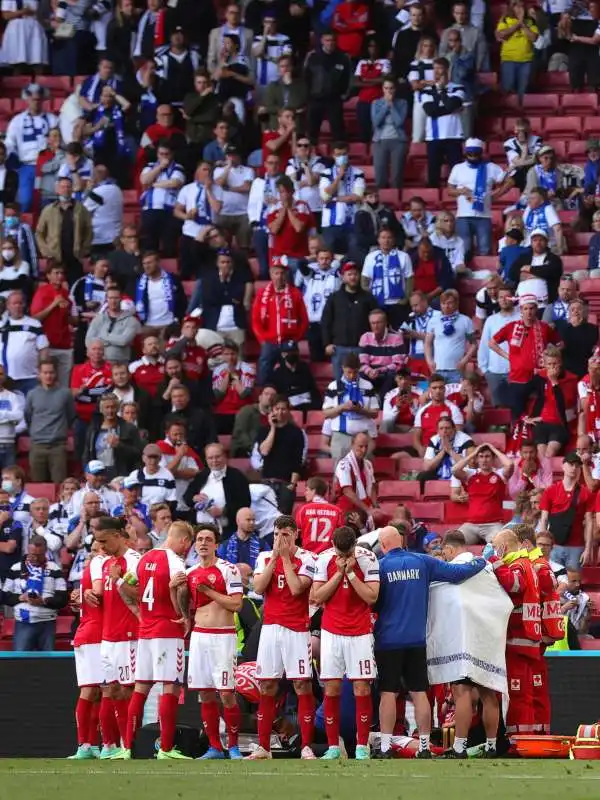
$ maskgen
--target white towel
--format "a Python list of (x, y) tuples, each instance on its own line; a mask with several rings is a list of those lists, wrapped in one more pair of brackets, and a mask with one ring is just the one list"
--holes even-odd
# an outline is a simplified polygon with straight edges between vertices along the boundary
[[(430, 586), (430, 600), (427, 631), (427, 657), (429, 682), (433, 685), (469, 678), (475, 683), (501, 693), (503, 697), (503, 710), (505, 714), (508, 706), (508, 692), (505, 655), (507, 622), (514, 606), (489, 567), (461, 584), (435, 583)], [(455, 559), (454, 563), (464, 563), (469, 560), (467, 553)]]

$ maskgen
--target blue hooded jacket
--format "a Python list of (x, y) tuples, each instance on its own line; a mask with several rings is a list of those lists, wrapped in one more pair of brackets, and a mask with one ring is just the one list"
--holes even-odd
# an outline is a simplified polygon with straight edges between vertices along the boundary
[(375, 630), (375, 650), (401, 649), (425, 646), (430, 583), (437, 581), (460, 583), (480, 572), (486, 565), (485, 559), (479, 558), (465, 564), (448, 564), (440, 560), (424, 554), (409, 552), (401, 548), (396, 548), (388, 552), (380, 561), (380, 590), (375, 610), (378, 614)]

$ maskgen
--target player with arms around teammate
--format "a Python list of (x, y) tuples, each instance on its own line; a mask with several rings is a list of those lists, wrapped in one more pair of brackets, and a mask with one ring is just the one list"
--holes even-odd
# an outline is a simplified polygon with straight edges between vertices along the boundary
[(322, 759), (331, 760), (340, 758), (339, 736), (340, 726), (340, 699), (344, 674), (352, 683), (355, 700), (357, 736), (356, 760), (369, 759), (368, 741), (372, 717), (371, 683), (376, 677), (370, 607), (376, 602), (379, 591), (379, 568), (377, 559), (371, 551), (356, 545), (356, 536), (352, 528), (343, 525), (334, 531), (332, 539), (333, 547), (319, 555), (312, 594), (313, 601), (324, 606), (321, 627), (321, 679), (325, 685), (325, 724), (329, 747)]
[(260, 699), (257, 717), (259, 746), (248, 758), (254, 760), (271, 758), (270, 738), (275, 712), (275, 703), (279, 680), (285, 675), (292, 682), (298, 698), (298, 714), (302, 744), (301, 759), (315, 759), (311, 746), (314, 729), (315, 700), (312, 691), (312, 664), (309, 627), (309, 597), (316, 570), (316, 563), (314, 555), (296, 546), (297, 527), (292, 517), (283, 515), (274, 520), (274, 550), (259, 555), (254, 572), (254, 592), (264, 595), (263, 622), (258, 648), (256, 674), (260, 682)]
[(131, 548), (123, 523), (117, 519), (109, 517), (100, 517), (95, 525), (94, 534), (96, 540), (108, 558), (103, 561), (100, 575), (92, 568), (92, 590), (84, 592), (84, 599), (90, 606), (102, 604), (102, 639), (100, 651), (104, 674), (100, 718), (103, 746), (101, 757), (111, 758), (120, 753), (116, 739), (113, 719), (115, 715), (118, 726), (118, 738), (125, 742), (127, 729), (128, 707), (134, 683), (138, 632), (137, 601), (137, 589), (125, 580), (126, 575), (135, 574), (140, 555)]
[(145, 702), (151, 688), (156, 682), (163, 685), (158, 707), (161, 738), (157, 759), (187, 759), (174, 746), (177, 713), (180, 689), (183, 682), (185, 661), (184, 648), (185, 625), (183, 619), (178, 619), (176, 589), (171, 587), (171, 580), (178, 575), (185, 576), (185, 565), (183, 559), (190, 548), (193, 537), (193, 528), (187, 523), (179, 521), (169, 525), (166, 540), (160, 548), (150, 550), (138, 562), (135, 574), (137, 581), (140, 625), (139, 629), (135, 675), (135, 688), (129, 704), (127, 730), (123, 750), (114, 758), (129, 759), (136, 732), (142, 721)]
[(76, 720), (78, 747), (76, 753), (68, 758), (78, 760), (92, 759), (99, 756), (92, 744), (96, 739), (98, 720), (94, 713), (94, 708), (100, 697), (100, 687), (103, 683), (104, 677), (100, 652), (102, 636), (102, 609), (100, 605), (90, 605), (84, 597), (86, 592), (92, 590), (93, 574), (100, 578), (103, 563), (106, 558), (99, 543), (95, 540), (91, 546), (91, 552), (83, 571), (80, 586), (78, 590), (79, 598), (80, 621), (73, 641), (77, 681), (80, 691), (76, 707)]
[(320, 477), (311, 477), (306, 481), (305, 494), (306, 503), (296, 512), (296, 523), (300, 532), (300, 540), (302, 548), (316, 554), (322, 553), (331, 547), (332, 536), (335, 529), (344, 525), (344, 513), (335, 505), (328, 502), (325, 498), (327, 491), (327, 483)]
[(173, 579), (172, 586), (177, 588), (179, 609), (186, 618), (190, 607), (195, 610), (194, 627), (191, 635), (188, 668), (188, 688), (199, 691), (203, 725), (209, 741), (209, 748), (201, 759), (225, 759), (219, 733), (220, 712), (217, 697), (218, 692), (222, 704), (228, 739), (229, 759), (242, 759), (238, 744), (240, 712), (235, 695), (235, 663), (237, 644), (234, 614), (242, 608), (243, 592), (241, 574), (236, 566), (217, 557), (219, 530), (215, 525), (202, 523), (196, 533), (195, 546), (200, 562), (188, 571), (185, 580), (178, 576)]

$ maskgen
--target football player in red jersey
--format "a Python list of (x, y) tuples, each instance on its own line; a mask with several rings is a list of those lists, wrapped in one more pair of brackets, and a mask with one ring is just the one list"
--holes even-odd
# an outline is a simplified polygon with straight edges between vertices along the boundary
[(219, 733), (219, 706), (217, 700), (217, 692), (223, 705), (223, 713), (228, 736), (229, 759), (242, 759), (238, 744), (240, 712), (235, 695), (235, 665), (237, 642), (234, 614), (242, 608), (243, 590), (241, 575), (236, 566), (217, 557), (219, 530), (215, 525), (203, 523), (196, 533), (195, 546), (200, 562), (188, 571), (186, 579), (174, 578), (173, 585), (177, 587), (179, 607), (186, 616), (190, 605), (195, 612), (194, 625), (190, 642), (188, 670), (188, 688), (199, 691), (204, 728), (209, 740), (209, 748), (201, 759), (225, 759)]
[(100, 715), (100, 723), (104, 747), (100, 758), (111, 758), (120, 753), (114, 734), (112, 715), (116, 713), (120, 739), (125, 742), (129, 701), (135, 681), (135, 670), (138, 629), (137, 604), (137, 589), (126, 581), (125, 577), (135, 572), (140, 556), (131, 546), (122, 522), (115, 518), (101, 516), (95, 524), (94, 537), (108, 557), (104, 560), (99, 577), (92, 571), (92, 589), (85, 592), (84, 597), (90, 606), (102, 604), (102, 627), (101, 658), (104, 674)]
[(178, 619), (176, 589), (171, 588), (171, 580), (178, 575), (185, 575), (184, 557), (190, 548), (193, 537), (193, 528), (187, 523), (178, 520), (170, 525), (165, 542), (160, 548), (151, 550), (139, 560), (136, 571), (140, 620), (134, 692), (129, 705), (127, 731), (121, 758), (130, 756), (135, 734), (142, 720), (145, 702), (152, 685), (161, 682), (162, 690), (158, 708), (161, 736), (157, 759), (188, 759), (174, 747), (177, 711), (180, 690), (184, 674), (184, 641), (187, 619)]
[(100, 653), (102, 634), (102, 608), (98, 605), (92, 605), (83, 597), (87, 591), (92, 589), (93, 573), (100, 577), (103, 563), (106, 557), (97, 541), (92, 542), (90, 557), (83, 570), (78, 599), (80, 621), (73, 641), (77, 681), (80, 691), (76, 707), (76, 719), (78, 746), (76, 753), (69, 759), (82, 760), (95, 758), (99, 756), (94, 745), (97, 733), (98, 719), (94, 712), (100, 697), (99, 687), (103, 684), (104, 678)]
[(292, 517), (283, 515), (277, 518), (274, 524), (274, 551), (259, 554), (254, 573), (254, 591), (264, 596), (263, 621), (258, 650), (256, 674), (260, 681), (261, 693), (257, 717), (259, 746), (248, 758), (254, 760), (271, 758), (270, 738), (274, 717), (278, 683), (284, 674), (292, 681), (298, 698), (298, 714), (302, 743), (301, 758), (315, 759), (311, 746), (313, 738), (315, 702), (312, 690), (312, 664), (309, 627), (309, 593), (316, 569), (315, 555), (296, 547), (297, 527)]
[(324, 498), (327, 492), (327, 483), (320, 477), (310, 477), (306, 483), (305, 494), (306, 503), (296, 512), (296, 523), (300, 532), (301, 547), (306, 550), (318, 554), (330, 548), (333, 531), (344, 524), (344, 514), (337, 506), (330, 503)]
[(364, 760), (370, 758), (368, 743), (372, 717), (371, 682), (377, 677), (373, 649), (371, 606), (376, 602), (379, 591), (379, 567), (377, 559), (371, 551), (356, 545), (356, 535), (352, 528), (343, 525), (333, 532), (332, 547), (319, 555), (311, 599), (323, 607), (321, 630), (321, 678), (325, 686), (324, 710), (328, 749), (323, 758), (329, 760), (340, 758), (339, 736), (340, 726), (340, 699), (344, 674), (352, 682), (355, 699), (357, 734), (356, 760)]

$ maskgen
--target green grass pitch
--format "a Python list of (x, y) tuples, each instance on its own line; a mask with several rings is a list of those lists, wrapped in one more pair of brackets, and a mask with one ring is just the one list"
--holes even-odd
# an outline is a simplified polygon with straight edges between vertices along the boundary
[(412, 760), (324, 763), (293, 760), (254, 763), (137, 761), (127, 762), (68, 762), (60, 760), (12, 759), (0, 761), (0, 800), (13, 800), (18, 797), (70, 800), (108, 800), (127, 797), (136, 800), (177, 800), (181, 798), (201, 798), (252, 800), (388, 800), (485, 800), (489, 798), (509, 798), (513, 800), (585, 800), (600, 797), (600, 762), (529, 760), (445, 762), (419, 762)]

